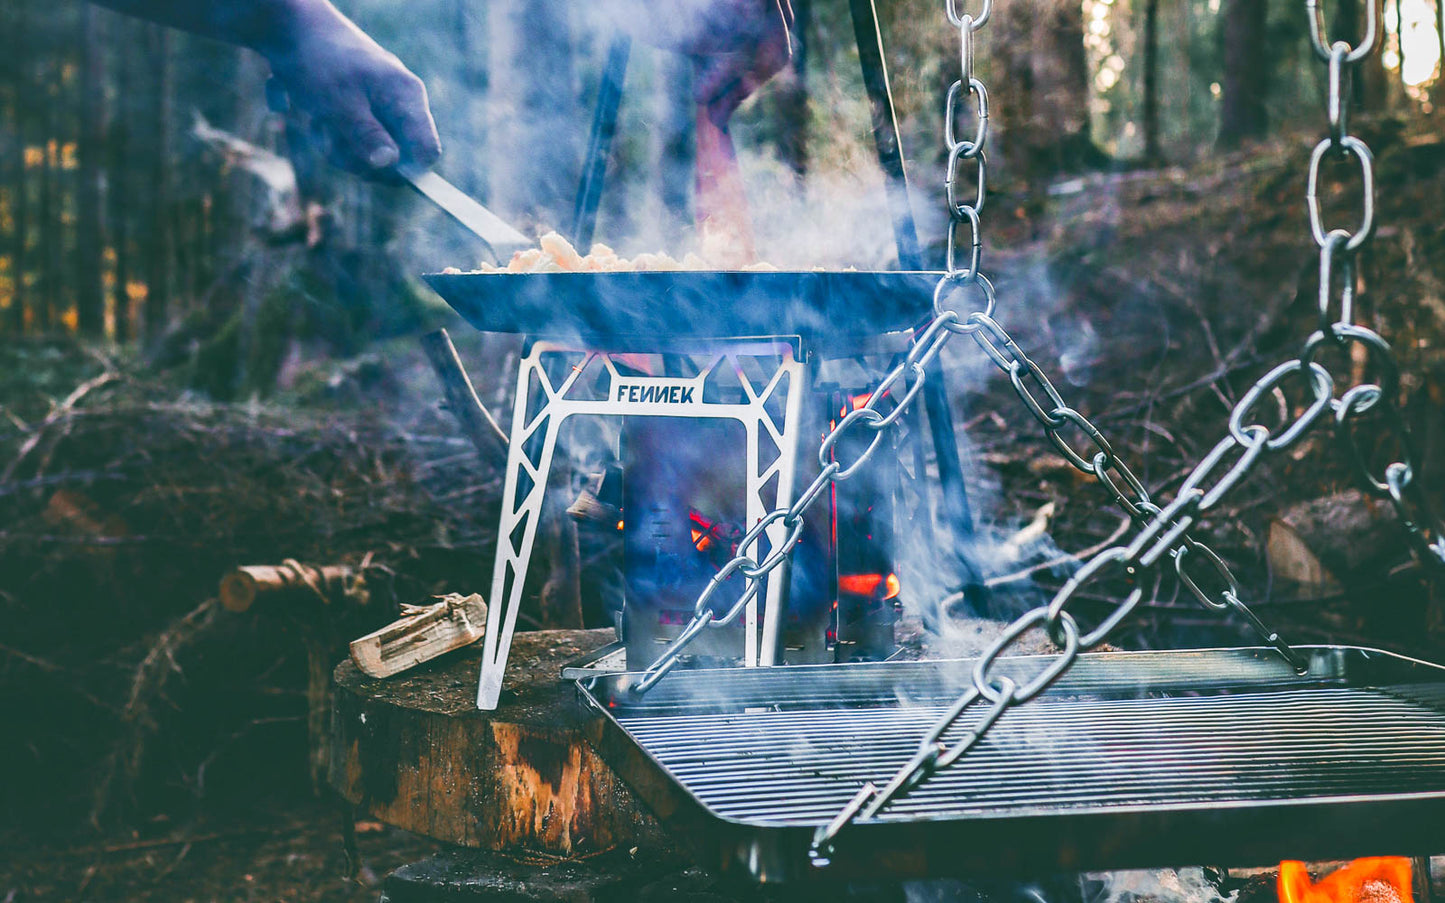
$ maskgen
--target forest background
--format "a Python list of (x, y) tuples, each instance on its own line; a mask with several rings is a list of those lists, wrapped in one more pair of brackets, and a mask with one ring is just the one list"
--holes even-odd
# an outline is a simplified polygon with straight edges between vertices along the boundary
[[(431, 847), (346, 810), (337, 829), (324, 787), (328, 676), (351, 639), (394, 618), (398, 604), (489, 587), (501, 469), (458, 430), (416, 338), (449, 326), (485, 402), (505, 412), (520, 340), (475, 334), (422, 285), (418, 274), (476, 263), (481, 249), (420, 197), (328, 169), (295, 116), (267, 110), (264, 61), (248, 53), (71, 2), (0, 1), (0, 720), (13, 740), (0, 746), (0, 898), (230, 898), (243, 874), (261, 896), (366, 900), (368, 881)], [(985, 267), (1000, 285), (1000, 319), (1163, 498), (1217, 442), (1234, 401), (1314, 330), (1318, 264), (1302, 197), (1309, 152), (1324, 133), (1325, 68), (1310, 54), (1305, 0), (998, 0), (978, 58), (993, 104)], [(445, 150), (439, 171), (528, 232), (568, 226), (610, 32), (553, 0), (342, 0), (338, 5), (427, 82)], [(1316, 434), (1265, 465), (1201, 526), (1268, 620), (1296, 642), (1361, 642), (1438, 660), (1445, 645), (1445, 592), (1410, 555), (1388, 507), (1362, 496), (1335, 445)], [(1445, 96), (1441, 0), (1383, 0), (1384, 45), (1352, 82), (1353, 125), (1376, 152), (1381, 228), (1357, 272), (1360, 316), (1395, 345), (1405, 410), (1421, 441), (1422, 479), (1438, 500), (1445, 447)], [(739, 111), (733, 125), (763, 258), (780, 266), (886, 268), (897, 263), (847, 4), (844, 0), (792, 0), (798, 23), (793, 64)], [(1130, 524), (1061, 459), (971, 342), (945, 353), (981, 533), (997, 552), (998, 620), (1058, 587), (1080, 552), (1115, 540)], [(693, 248), (691, 75), (685, 60), (635, 44), (596, 235), (625, 254)], [(920, 232), (931, 264), (940, 266), (945, 226), (942, 104), (959, 52), (940, 2), (877, 0)], [(223, 612), (216, 582), (234, 566), (287, 561), (348, 565), (366, 576), (365, 594)], [(1221, 620), (1161, 581), (1113, 641), (1138, 648), (1255, 642), (1239, 620)], [(1325, 2), (1329, 35), (1354, 41), (1365, 21), (1361, 0)], [(1348, 171), (1325, 193), (1332, 223), (1356, 214), (1358, 190)], [(584, 616), (552, 617), (529, 586), (522, 626), (579, 626)], [(1079, 603), (1091, 617), (1112, 604), (1108, 586)], [(906, 579), (905, 610), (922, 590)]]

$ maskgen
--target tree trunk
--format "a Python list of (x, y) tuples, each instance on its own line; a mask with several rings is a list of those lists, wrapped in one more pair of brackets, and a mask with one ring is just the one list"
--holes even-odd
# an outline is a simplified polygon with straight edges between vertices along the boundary
[(1162, 161), (1159, 116), (1159, 83), (1158, 72), (1159, 52), (1158, 29), (1159, 0), (1146, 0), (1143, 33), (1143, 85), (1142, 116), (1145, 163), (1155, 166)]
[(809, 98), (807, 82), (808, 48), (808, 27), (811, 17), (811, 0), (791, 0), (794, 14), (793, 54), (789, 68), (782, 75), (782, 83), (779, 89), (779, 113), (778, 150), (780, 159), (800, 178), (806, 175), (808, 167), (808, 110)]
[(0, 63), (5, 91), (4, 119), (0, 131), (4, 138), (0, 146), (3, 162), (5, 195), (12, 223), (2, 253), (7, 257), (10, 284), (9, 306), (5, 318), (5, 329), (13, 335), (19, 335), (25, 329), (25, 242), (28, 200), (25, 160), (25, 94), (29, 84), (28, 60), (24, 52), (28, 38), (23, 5), (5, 6), (0, 28), (4, 29), (0, 39), (6, 41), (5, 57)]
[(158, 27), (147, 28), (147, 42), (151, 50), (153, 105), (150, 125), (151, 179), (146, 187), (150, 197), (150, 222), (145, 264), (147, 289), (144, 312), (146, 342), (152, 343), (160, 336), (166, 326), (171, 299), (172, 234), (170, 219), (171, 200), (169, 159), (174, 85), (170, 32)]
[(1077, 0), (1020, 0), (996, 7), (1000, 17), (996, 36), (990, 34), (989, 50), (999, 58), (1003, 79), (1010, 88), (1009, 102), (996, 111), (1005, 136), (1003, 144), (1007, 167), (1023, 185), (1038, 177), (1100, 164), (1103, 156), (1093, 144), (1090, 133), (1090, 79), (1084, 42), (1082, 3)]
[(1384, 64), (1384, 46), (1385, 28), (1383, 12), (1383, 0), (1360, 0), (1361, 17), (1357, 32), (1363, 34), (1363, 17), (1366, 3), (1375, 3), (1381, 6), (1379, 18), (1380, 42), (1376, 51), (1364, 59), (1356, 69), (1356, 79), (1359, 84), (1358, 95), (1361, 104), (1366, 111), (1381, 112), (1390, 108), (1395, 93), (1393, 89), (1394, 81)]
[(1224, 65), (1222, 107), (1218, 142), (1223, 148), (1235, 147), (1244, 141), (1264, 137), (1268, 126), (1266, 108), (1269, 68), (1265, 50), (1265, 34), (1268, 15), (1267, 0), (1227, 0), (1223, 13)]
[(1435, 108), (1438, 113), (1445, 102), (1445, 0), (1435, 0), (1435, 16), (1436, 32), (1439, 50), (1439, 62), (1432, 92)]
[(102, 219), (104, 182), (102, 163), (106, 133), (104, 94), (103, 27), (98, 10), (89, 3), (81, 7), (82, 78), (81, 83), (81, 127), (78, 151), (80, 171), (76, 273), (78, 278), (77, 303), (78, 328), (81, 334), (90, 337), (100, 337), (104, 330), (104, 232)]
[[(1353, 67), (1351, 94), (1356, 108), (1378, 111), (1388, 107), (1390, 96), (1390, 79), (1383, 62), (1384, 17), (1382, 11), (1378, 22), (1381, 30), (1380, 49)], [(1329, 41), (1334, 42), (1343, 41), (1355, 47), (1363, 37), (1367, 3), (1383, 4), (1384, 0), (1339, 0), (1329, 26)]]
[[(133, 65), (130, 53), (117, 53), (114, 62), (116, 97), (120, 99), (119, 110), (113, 121), (108, 145), (109, 171), (107, 202), (108, 235), (115, 256), (112, 304), (115, 342), (126, 343), (137, 334), (132, 317), (129, 287), (132, 278), (131, 259), (131, 234), (132, 189), (130, 145), (133, 108), (124, 102), (131, 97), (134, 85), (132, 73)], [(139, 26), (133, 21), (121, 18), (112, 22), (112, 34), (116, 36), (115, 46), (129, 47), (137, 36)]]
[(41, 120), (40, 148), (42, 160), (39, 168), (40, 190), (38, 217), (39, 232), (37, 246), (40, 253), (40, 267), (41, 307), (38, 326), (43, 333), (52, 331), (60, 319), (59, 250), (62, 246), (63, 234), (57, 200), (59, 143), (58, 136), (58, 109), (62, 99), (60, 88), (62, 65), (51, 46), (45, 54), (49, 59), (38, 62), (45, 107)]

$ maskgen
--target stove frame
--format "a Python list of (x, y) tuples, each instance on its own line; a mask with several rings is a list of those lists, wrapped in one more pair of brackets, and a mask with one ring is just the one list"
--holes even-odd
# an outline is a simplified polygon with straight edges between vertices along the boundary
[[(659, 417), (725, 419), (742, 423), (746, 437), (746, 512), (749, 525), (758, 521), (772, 508), (791, 504), (803, 400), (808, 394), (806, 356), (799, 338), (769, 337), (710, 340), (654, 337), (636, 339), (530, 340), (519, 363), (502, 502), (477, 703), (482, 710), (496, 709), (561, 427), (572, 417)], [(785, 566), (767, 582), (761, 637), (757, 600), (750, 601), (744, 614), (744, 663), (749, 667), (773, 664), (788, 572)], [(693, 378), (620, 372), (620, 357), (637, 353), (707, 355), (712, 361)], [(746, 400), (741, 403), (721, 402), (711, 396), (722, 367), (735, 374)], [(755, 385), (742, 363), (748, 358), (762, 362), (776, 360), (761, 386)], [(774, 548), (782, 543), (788, 529), (780, 522), (768, 526), (765, 535)], [(765, 466), (758, 450), (764, 437), (775, 445), (779, 455)], [(769, 409), (780, 394), (785, 399), (781, 418)], [(766, 486), (776, 477), (775, 499), (765, 498)], [(593, 377), (605, 377), (605, 389), (599, 395)]]

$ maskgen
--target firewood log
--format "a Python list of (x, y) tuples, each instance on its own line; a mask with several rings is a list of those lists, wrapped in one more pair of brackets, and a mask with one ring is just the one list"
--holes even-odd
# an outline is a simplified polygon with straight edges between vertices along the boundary
[(449, 594), (438, 598), (434, 604), (423, 606), (403, 606), (403, 618), (350, 643), (350, 655), (357, 667), (369, 676), (382, 678), (394, 675), (453, 650), (473, 643), (484, 635), (488, 608), (480, 595)]
[(338, 565), (317, 567), (300, 564), (292, 559), (278, 566), (259, 565), (240, 567), (223, 577), (218, 591), (225, 609), (235, 612), (245, 612), (262, 595), (273, 595), (290, 598), (309, 596), (325, 603), (356, 597), (361, 592), (355, 582), (355, 571), (348, 565)]

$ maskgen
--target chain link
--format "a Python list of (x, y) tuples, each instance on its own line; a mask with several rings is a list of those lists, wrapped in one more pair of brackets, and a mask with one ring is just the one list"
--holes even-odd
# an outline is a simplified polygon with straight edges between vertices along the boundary
[[(820, 473), (791, 506), (768, 513), (740, 541), (736, 554), (709, 582), (696, 601), (694, 618), (633, 686), (634, 693), (646, 692), (677, 664), (685, 647), (705, 628), (728, 625), (761, 593), (762, 581), (782, 565), (802, 535), (804, 513), (829, 487), (854, 475), (873, 456), (926, 380), (924, 368), (956, 334), (968, 334), (1008, 378), (1016, 394), (1052, 444), (1079, 471), (1094, 476), (1140, 529), (1128, 544), (1103, 550), (1074, 573), (1048, 603), (1012, 621), (977, 661), (968, 690), (936, 721), (911, 758), (881, 788), (869, 781), (841, 811), (815, 834), (811, 852), (815, 864), (827, 865), (835, 836), (857, 818), (871, 819), (891, 801), (974, 748), (1009, 709), (1034, 699), (1067, 672), (1082, 652), (1101, 643), (1143, 600), (1142, 578), (1169, 555), (1181, 584), (1207, 609), (1236, 614), (1301, 674), (1310, 666), (1244, 603), (1237, 581), (1223, 559), (1187, 532), (1269, 456), (1293, 447), (1328, 410), (1369, 491), (1391, 501), (1409, 532), (1413, 547), (1428, 561), (1445, 565), (1445, 530), (1420, 485), (1412, 441), (1395, 405), (1399, 371), (1388, 344), (1378, 334), (1353, 322), (1355, 259), (1375, 230), (1373, 160), (1367, 145), (1347, 132), (1344, 92), (1350, 72), (1378, 43), (1377, 5), (1371, 1), (1366, 40), (1358, 47), (1326, 46), (1318, 0), (1306, 0), (1315, 52), (1330, 67), (1329, 134), (1311, 154), (1306, 195), (1311, 232), (1321, 251), (1320, 329), (1307, 340), (1298, 358), (1280, 364), (1253, 385), (1230, 412), (1228, 432), (1185, 478), (1174, 500), (1161, 509), (1097, 427), (1065, 402), (1043, 371), (994, 318), (997, 294), (982, 272), (981, 214), (986, 196), (987, 88), (972, 74), (974, 35), (992, 15), (992, 0), (984, 0), (977, 16), (958, 10), (963, 0), (945, 0), (948, 20), (960, 30), (961, 78), (950, 87), (945, 111), (948, 160), (945, 182), (950, 219), (946, 267), (934, 294), (934, 319), (916, 334), (910, 351), (881, 381), (864, 406), (843, 416), (819, 445)], [(1322, 163), (1328, 155), (1357, 160), (1364, 194), (1360, 223), (1355, 232), (1326, 229), (1319, 201)], [(1354, 385), (1335, 400), (1336, 379), (1316, 358), (1324, 347), (1346, 348), (1364, 344), (1382, 383)], [(1132, 588), (1091, 630), (1084, 632), (1068, 609), (1085, 588), (1113, 570)], [(1000, 658), (1029, 631), (1040, 629), (1061, 649), (1024, 682), (995, 672)], [(1356, 436), (1357, 421), (1372, 412), (1385, 415), (1400, 454), (1376, 478)], [(1293, 384), (1308, 390), (1300, 413), (1274, 428), (1253, 421), (1265, 397), (1284, 399), (1284, 388)], [(959, 140), (956, 119), (964, 92), (978, 99), (974, 140)], [(838, 461), (836, 447), (847, 432), (875, 435), (851, 464)], [(959, 170), (963, 160), (976, 160), (976, 192), (971, 204), (958, 200)], [(747, 554), (776, 523), (787, 527), (786, 537), (759, 562)], [(712, 599), (737, 572), (747, 581), (739, 597), (719, 614)], [(943, 736), (980, 702), (989, 704), (981, 719), (950, 745)], [(982, 294), (982, 308), (965, 313), (949, 305), (971, 289)], [(1091, 444), (1083, 454), (1062, 436), (1063, 429), (1077, 428)], [(959, 237), (967, 227), (968, 268), (958, 268)], [(1336, 320), (1332, 280), (1337, 269), (1344, 280)], [(1210, 567), (1218, 587), (1206, 589), (1195, 561)], [(901, 386), (905, 387), (886, 414), (878, 407)]]
[[(1174, 501), (1161, 509), (1093, 424), (1065, 403), (1042, 371), (992, 317), (993, 305), (962, 320), (986, 355), (1008, 375), (1016, 394), (1053, 444), (1075, 468), (1094, 476), (1142, 529), (1128, 545), (1106, 548), (1075, 572), (1045, 607), (1031, 610), (1011, 623), (976, 663), (971, 686), (929, 731), (916, 753), (881, 789), (869, 781), (835, 818), (816, 832), (811, 852), (816, 863), (827, 864), (838, 832), (858, 818), (872, 818), (888, 803), (976, 745), (1007, 710), (1043, 692), (1071, 667), (1081, 652), (1100, 643), (1133, 612), (1143, 598), (1141, 578), (1169, 554), (1181, 584), (1207, 609), (1235, 613), (1300, 673), (1308, 673), (1309, 661), (1289, 646), (1243, 600), (1237, 580), (1222, 558), (1187, 534), (1202, 513), (1216, 506), (1269, 454), (1280, 454), (1300, 440), (1327, 411), (1334, 410), (1337, 432), (1344, 438), (1369, 490), (1389, 500), (1403, 520), (1416, 550), (1433, 563), (1445, 562), (1445, 527), (1430, 507), (1417, 475), (1412, 440), (1394, 405), (1399, 372), (1388, 344), (1376, 333), (1353, 323), (1355, 257), (1373, 235), (1375, 210), (1373, 158), (1364, 142), (1348, 134), (1346, 93), (1352, 68), (1375, 49), (1379, 35), (1377, 2), (1370, 0), (1366, 37), (1357, 48), (1343, 43), (1327, 46), (1318, 0), (1307, 0), (1312, 46), (1329, 68), (1328, 135), (1311, 154), (1306, 195), (1311, 232), (1321, 252), (1320, 329), (1307, 340), (1299, 357), (1281, 364), (1256, 382), (1234, 407), (1229, 418), (1229, 431), (1186, 477)], [(1322, 163), (1327, 156), (1352, 157), (1360, 166), (1363, 195), (1361, 222), (1354, 232), (1326, 229), (1319, 201)], [(1041, 628), (1062, 650), (1023, 686), (991, 672), (1000, 656), (1030, 630)], [(1084, 587), (1115, 570), (1132, 588), (1093, 629), (1083, 633), (1067, 609)], [(1355, 437), (1353, 421), (1377, 408), (1386, 415), (1402, 457), (1375, 477)], [(1382, 383), (1352, 386), (1336, 401), (1334, 375), (1316, 358), (1326, 343), (1338, 349), (1363, 344)], [(1264, 397), (1284, 398), (1283, 389), (1297, 383), (1308, 391), (1295, 420), (1272, 428), (1252, 421)], [(946, 129), (950, 148), (948, 179), (949, 211), (955, 223), (967, 218), (977, 240), (977, 208), (970, 214), (955, 203), (957, 146), (953, 113), (962, 80), (950, 91)], [(947, 754), (940, 738), (981, 700), (993, 705)], [(1061, 437), (1060, 430), (1068, 425), (1080, 429), (1098, 451), (1087, 458)], [(1337, 268), (1345, 281), (1334, 319), (1333, 275)], [(948, 0), (949, 21), (958, 24), (953, 0)], [(939, 290), (958, 274), (951, 264)], [(1212, 571), (1214, 588), (1206, 588), (1203, 575)], [(1197, 560), (1210, 570), (1190, 569)]]
[[(764, 581), (783, 564), (802, 537), (805, 513), (832, 485), (852, 478), (872, 457), (920, 392), (926, 377), (926, 367), (952, 337), (958, 316), (945, 310), (915, 335), (912, 345), (903, 359), (881, 380), (864, 405), (842, 417), (821, 442), (818, 454), (820, 472), (790, 506), (777, 508), (760, 519), (739, 543), (735, 556), (711, 578), (696, 601), (693, 619), (632, 686), (633, 694), (645, 694), (678, 664), (685, 649), (705, 627), (722, 627), (732, 623), (749, 603), (760, 596)], [(866, 436), (871, 430), (873, 437), (854, 462), (845, 465), (836, 458), (837, 444), (850, 432)], [(759, 562), (746, 553), (760, 542), (769, 527), (780, 522), (787, 530), (785, 537)], [(713, 601), (728, 580), (738, 573), (746, 580), (740, 596), (719, 615)], [(880, 407), (899, 385), (906, 386), (887, 414), (879, 412)], [(992, 305), (992, 286), (981, 278), (977, 284), (985, 289)]]

